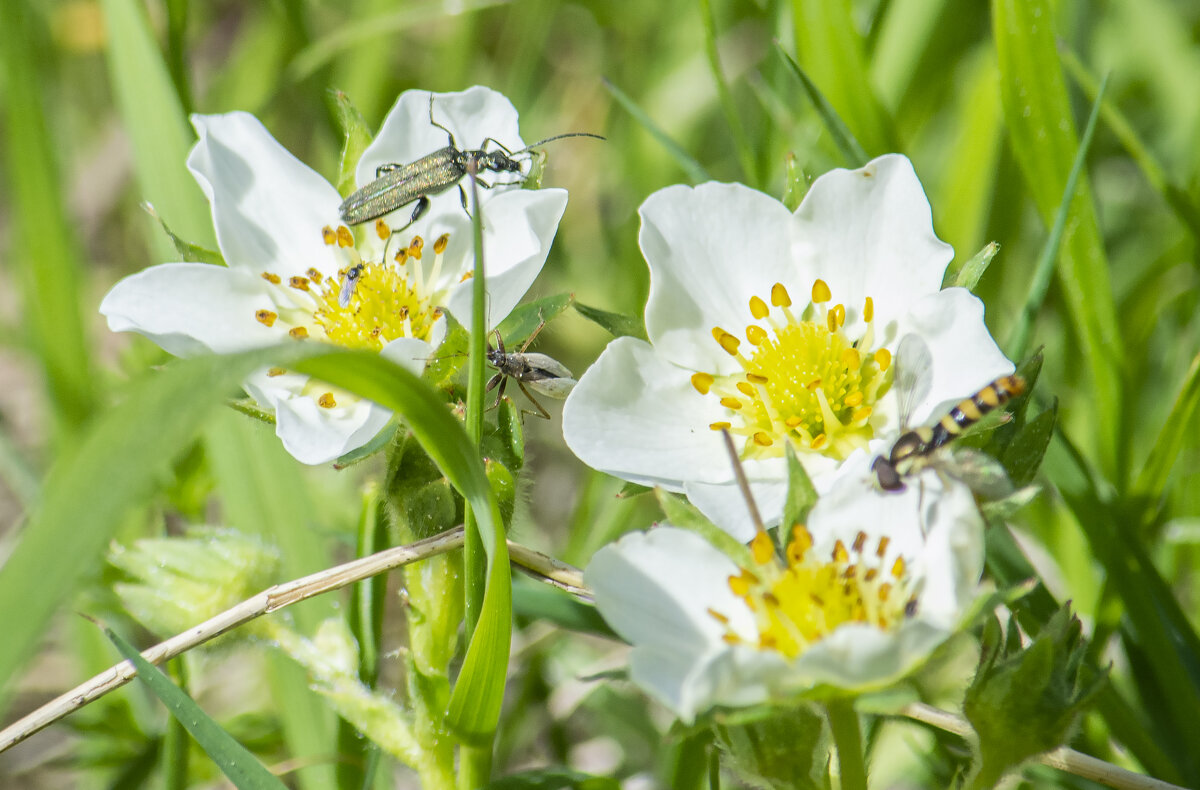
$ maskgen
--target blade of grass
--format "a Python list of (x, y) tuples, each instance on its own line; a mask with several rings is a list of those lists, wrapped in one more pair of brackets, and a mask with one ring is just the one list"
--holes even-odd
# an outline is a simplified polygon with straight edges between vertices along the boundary
[(1200, 399), (1200, 354), (1193, 360), (1173, 404), (1171, 411), (1163, 423), (1149, 454), (1144, 462), (1132, 488), (1133, 494), (1156, 502), (1165, 492), (1168, 477), (1188, 437), (1194, 435), (1190, 430)]
[(0, 76), (6, 138), (3, 148), (3, 162), (9, 187), (6, 204), (11, 207), (14, 242), (7, 255), (8, 266), (21, 291), (22, 321), (28, 328), (30, 342), (43, 370), (56, 441), (72, 435), (91, 413), (95, 401), (94, 377), (81, 314), (81, 267), (78, 247), (62, 201), (53, 148), (55, 136), (50, 134), (43, 106), (42, 68), (38, 64), (36, 43), (45, 37), (36, 27), (37, 14), (28, 0), (8, 0), (0, 5)]
[[(1135, 161), (1152, 187), (1158, 192), (1195, 239), (1200, 240), (1200, 208), (1184, 186), (1171, 179), (1152, 153), (1142, 141), (1124, 113), (1112, 101), (1102, 101), (1101, 114), (1106, 124), (1123, 147)], [(1061, 44), (1059, 50), (1063, 67), (1087, 97), (1093, 102), (1097, 101), (1099, 83), (1073, 51)], [(1192, 261), (1200, 263), (1194, 256)]]
[[(186, 120), (183, 107), (153, 36), (143, 8), (132, 0), (100, 0), (109, 41), (106, 50), (110, 74), (123, 126), (129, 132), (139, 192), (162, 216), (167, 224), (184, 239), (210, 249), (217, 249), (206, 200), (186, 169), (186, 158), (195, 138)], [(155, 254), (162, 260), (172, 260), (173, 249), (162, 236), (154, 234)]]
[(776, 48), (786, 63), (797, 77), (817, 112), (848, 167), (855, 168), (865, 165), (869, 160), (867, 153), (834, 108), (797, 62), (777, 43)]
[(1107, 75), (1100, 87), (1072, 165), (1052, 227), (1035, 265), (1034, 272), (1026, 300), (1009, 336), (1007, 344), (1009, 356), (1014, 359), (1023, 359), (1026, 354), (1034, 320), (1044, 301), (1054, 272), (1054, 264), (1057, 258), (1074, 198), (1077, 184), (1083, 170), (1096, 126), (1103, 97), (1107, 84)]
[(183, 725), (231, 782), (240, 790), (285, 790), (286, 786), (260, 763), (255, 757), (211, 719), (198, 705), (160, 670), (142, 658), (139, 652), (109, 628), (104, 628), (105, 633), (113, 642), (124, 657), (136, 666), (139, 678), (161, 700), (177, 721)]
[(604, 86), (617, 101), (634, 119), (640, 125), (656, 139), (686, 175), (691, 183), (696, 184), (712, 180), (703, 166), (686, 152), (681, 146), (672, 139), (626, 94), (605, 77), (602, 81)]
[(717, 44), (716, 20), (713, 11), (711, 0), (700, 0), (700, 8), (704, 33), (705, 52), (726, 120), (744, 177), (748, 180), (751, 186), (757, 186), (761, 181), (755, 161), (754, 153), (747, 136), (728, 84), (724, 76)]
[(793, 39), (798, 64), (822, 89), (830, 104), (863, 144), (863, 148), (876, 154), (901, 149), (894, 140), (891, 122), (873, 91), (867, 67), (864, 43), (853, 18), (849, 0), (792, 0)]
[[(1001, 97), (1012, 148), (1043, 222), (1051, 227), (1065, 189), (1069, 166), (1078, 148), (1066, 88), (1057, 57), (1052, 7), (1044, 0), (992, 0), (993, 28), (1001, 77)], [(1080, 342), (1096, 410), (1094, 438), (1106, 476), (1117, 480), (1117, 471), (1123, 467), (1119, 437), (1121, 417), (1121, 367), (1125, 356), (1118, 328), (1105, 251), (1091, 200), (1087, 179), (1083, 177), (1079, 193), (1075, 195), (1062, 241), (1058, 275), (1066, 307)]]

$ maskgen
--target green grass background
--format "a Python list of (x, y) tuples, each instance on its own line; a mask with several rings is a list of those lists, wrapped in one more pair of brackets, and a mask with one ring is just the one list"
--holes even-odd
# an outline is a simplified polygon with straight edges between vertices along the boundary
[[(88, 428), (129, 393), (127, 379), (166, 359), (149, 344), (108, 333), (95, 307), (119, 277), (178, 255), (141, 203), (147, 200), (183, 239), (213, 246), (208, 207), (183, 164), (194, 138), (185, 114), (250, 110), (298, 157), (333, 179), (341, 140), (330, 90), (344, 91), (374, 128), (402, 90), (493, 86), (516, 104), (526, 140), (572, 131), (600, 132), (609, 142), (563, 141), (550, 146), (546, 183), (570, 188), (570, 204), (534, 297), (570, 291), (584, 304), (639, 314), (647, 291), (647, 271), (637, 246), (637, 207), (653, 190), (682, 181), (739, 181), (781, 197), (787, 185), (786, 155), (809, 178), (848, 162), (777, 46), (794, 57), (869, 156), (897, 150), (910, 156), (932, 202), (936, 230), (956, 249), (955, 269), (992, 240), (1002, 248), (976, 289), (1003, 348), (1028, 308), (1034, 316), (1028, 351), (1043, 348), (1045, 363), (1035, 396), (1039, 409), (1057, 404), (1059, 427), (1039, 479), (1046, 491), (1016, 519), (1023, 547), (1045, 581), (1044, 612), (1026, 611), (1030, 628), (1046, 617), (1050, 599), (1070, 600), (1087, 625), (1093, 667), (1111, 666), (1112, 684), (1082, 722), (1074, 746), (1182, 785), (1200, 785), (1195, 722), (1200, 716), (1199, 592), (1195, 580), (1200, 517), (1197, 243), (1200, 232), (1200, 4), (1185, 1), (901, 0), (482, 2), (404, 4), (382, 0), (261, 3), (111, 0), (6, 0), (0, 4), (0, 285), (0, 470), (5, 564), (0, 577), (0, 679), (7, 720), (116, 660), (110, 647), (70, 611), (106, 611), (104, 551), (111, 536), (126, 540), (209, 518), (267, 534), (282, 547), (288, 577), (313, 571), (351, 553), (363, 470), (299, 469), (261, 425), (201, 404), (166, 400), (132, 409), (127, 431), (96, 438)], [(661, 725), (627, 688), (599, 689), (567, 711), (549, 704), (551, 690), (590, 656), (577, 637), (534, 627), (537, 638), (509, 691), (497, 766), (570, 762), (571, 745), (601, 737), (618, 744), (613, 775), (647, 774), (672, 787), (701, 786), (688, 768), (705, 745), (684, 737), (657, 751)], [(131, 787), (157, 780), (164, 721), (140, 692), (130, 689), (0, 759), (4, 786)], [(657, 516), (651, 501), (613, 498), (621, 486), (586, 470), (563, 447), (557, 422), (530, 425), (531, 455), (514, 536), (580, 565), (598, 545)], [(333, 722), (296, 667), (249, 649), (238, 659), (211, 659), (210, 686), (271, 680), (250, 706), (227, 705), (226, 723), (266, 759), (306, 758), (296, 777), (307, 788), (335, 786)], [(1048, 292), (1029, 301), (1034, 268), (1059, 207), (1079, 136), (1103, 75), (1109, 76), (1100, 122), (1064, 228)], [(539, 348), (581, 373), (608, 339), (601, 329), (569, 312), (545, 332)], [(953, 752), (931, 746), (895, 764), (916, 767), (916, 783), (935, 787)], [(91, 452), (106, 458), (102, 480), (63, 482), (70, 459)], [(140, 421), (181, 422), (156, 445), (128, 447)], [(70, 529), (37, 543), (22, 531), (55, 508)], [(294, 613), (302, 629), (335, 611), (332, 595)], [(1047, 771), (1029, 781), (1085, 786)], [(738, 266), (737, 236), (729, 238), (729, 266)]]

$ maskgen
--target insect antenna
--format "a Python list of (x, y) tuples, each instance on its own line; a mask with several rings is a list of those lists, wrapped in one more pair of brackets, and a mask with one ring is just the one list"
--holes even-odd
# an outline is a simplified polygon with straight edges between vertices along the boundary
[(591, 133), (577, 132), (579, 133), (566, 133), (549, 137), (535, 143), (531, 144), (525, 148), (513, 153), (512, 156), (525, 153), (529, 153), (534, 149), (546, 143), (566, 138), (577, 137), (586, 137), (606, 141), (606, 137)]

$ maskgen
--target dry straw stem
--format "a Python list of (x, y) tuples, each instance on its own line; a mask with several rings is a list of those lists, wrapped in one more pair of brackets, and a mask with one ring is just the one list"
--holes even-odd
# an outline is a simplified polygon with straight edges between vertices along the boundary
[[(1043, 764), (1121, 790), (1183, 790), (1180, 786), (1132, 772), (1064, 746), (1060, 746), (1039, 756), (1036, 760)], [(973, 730), (966, 720), (951, 713), (920, 703), (913, 703), (901, 709), (902, 715), (965, 738), (971, 737)]]
[[(168, 660), (252, 620), (321, 594), (341, 588), (383, 572), (460, 548), (463, 544), (464, 531), (462, 526), (411, 544), (396, 547), (272, 587), (196, 626), (142, 652), (144, 658), (155, 665)], [(137, 675), (131, 662), (124, 661), (113, 666), (0, 731), (0, 753), (6, 750), (67, 715), (127, 683)], [(528, 575), (586, 600), (591, 600), (591, 594), (583, 587), (581, 570), (540, 553), (509, 541), (511, 561)]]

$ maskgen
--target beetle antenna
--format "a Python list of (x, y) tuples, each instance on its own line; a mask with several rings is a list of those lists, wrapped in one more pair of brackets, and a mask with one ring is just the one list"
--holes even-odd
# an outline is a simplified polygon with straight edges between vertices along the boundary
[(606, 141), (607, 138), (596, 134), (582, 133), (569, 133), (552, 136), (532, 144), (528, 146), (520, 151), (514, 153), (513, 156), (522, 153), (530, 152), (535, 148), (549, 142), (572, 137), (586, 137)]

